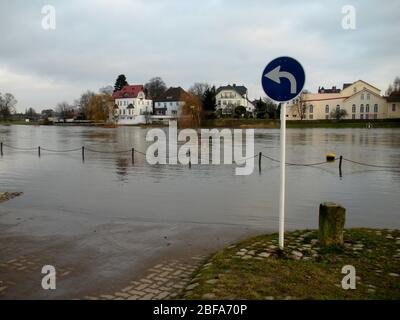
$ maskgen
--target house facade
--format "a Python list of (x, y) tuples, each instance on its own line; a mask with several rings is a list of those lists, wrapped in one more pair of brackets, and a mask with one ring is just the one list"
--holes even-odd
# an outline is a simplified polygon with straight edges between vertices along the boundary
[(386, 97), (388, 109), (387, 112), (387, 117), (390, 118), (400, 118), (400, 92), (393, 92), (387, 97)]
[(247, 112), (253, 113), (255, 110), (255, 106), (249, 101), (248, 96), (248, 89), (244, 86), (236, 86), (236, 84), (231, 85), (222, 86), (217, 89), (216, 94), (216, 105), (217, 103), (216, 111), (221, 110), (222, 114), (231, 115), (234, 113), (235, 108), (241, 106), (245, 108)]
[(156, 121), (167, 122), (172, 119), (177, 119), (181, 115), (182, 109), (185, 103), (184, 98), (189, 94), (185, 90), (180, 87), (171, 87), (166, 90), (163, 94), (154, 101), (154, 107), (153, 112), (152, 121)]
[[(343, 119), (381, 119), (388, 118), (388, 100), (380, 94), (380, 90), (372, 85), (362, 80), (349, 84), (344, 84), (341, 90), (334, 87), (330, 89), (319, 88), (318, 93), (309, 93), (303, 94), (297, 99), (289, 104), (286, 109), (286, 116), (287, 120), (301, 120), (301, 116), (306, 120), (315, 120), (330, 119), (332, 111), (336, 109), (345, 109), (348, 115)], [(395, 110), (393, 116), (397, 114)]]
[(114, 113), (112, 116), (113, 120), (119, 124), (126, 125), (130, 125), (143, 124), (148, 122), (149, 117), (153, 112), (152, 100), (146, 98), (144, 87), (143, 85), (126, 85), (121, 90), (114, 92), (112, 96), (114, 100)]

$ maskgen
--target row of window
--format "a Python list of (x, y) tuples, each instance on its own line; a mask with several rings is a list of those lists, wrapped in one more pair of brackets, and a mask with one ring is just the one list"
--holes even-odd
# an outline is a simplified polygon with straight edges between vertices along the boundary
[[(127, 103), (130, 101), (125, 100), (123, 101), (119, 100), (118, 102), (117, 100), (117, 105), (120, 106), (126, 106), (130, 104), (131, 103)], [(138, 103), (138, 105), (145, 105), (149, 106), (150, 105), (150, 101), (149, 100), (143, 101), (144, 100), (139, 100)], [(131, 102), (134, 106), (135, 102), (136, 101), (132, 101), (134, 102)]]
[[(360, 118), (358, 119), (368, 119), (366, 120), (370, 119), (369, 116), (369, 114), (364, 114), (366, 115), (360, 114)], [(373, 114), (371, 119), (377, 119), (378, 114)], [(308, 118), (311, 120), (313, 120), (313, 114), (310, 114)], [(354, 114), (352, 114), (352, 118), (353, 120), (356, 119), (356, 115)], [(327, 115), (326, 114), (325, 119), (330, 119), (330, 117), (331, 116)], [(296, 117), (296, 115), (293, 116)]]
[[(367, 93), (366, 95), (366, 99), (369, 100), (370, 100), (370, 93)], [(365, 95), (363, 94), (365, 93), (361, 93), (361, 100), (364, 100)]]
[[(153, 114), (158, 115), (166, 115), (166, 110), (164, 109), (160, 109), (162, 110), (155, 110), (155, 113)], [(171, 110), (171, 115), (173, 116), (177, 116), (177, 110)]]
[[(241, 100), (231, 101), (222, 100), (222, 105), (235, 105), (239, 106), (241, 104)], [(218, 106), (221, 106), (221, 100), (218, 100)]]
[(236, 94), (234, 93), (222, 93), (221, 96), (221, 98), (236, 98)]
[(168, 106), (172, 106), (174, 105), (179, 106), (180, 104), (180, 102), (178, 101), (174, 102), (157, 102), (157, 107), (165, 107), (166, 109), (167, 105), (168, 104), (170, 105)]
[(122, 115), (128, 114), (129, 115), (134, 115), (134, 110), (132, 109), (119, 109), (119, 114)]
[[(361, 113), (366, 112), (370, 112), (370, 108), (369, 104), (366, 104), (364, 109), (364, 104), (361, 104), (360, 107), (360, 111)], [(325, 113), (329, 114), (330, 110), (330, 106), (326, 104), (325, 109)], [(352, 113), (356, 113), (357, 111), (356, 105), (354, 103), (352, 106)], [(374, 112), (377, 113), (378, 111), (378, 106), (376, 103), (374, 106)], [(313, 113), (313, 105), (310, 105), (309, 108), (309, 113)], [(336, 105), (336, 110), (340, 110), (340, 105)], [(394, 109), (393, 111), (395, 111)], [(395, 108), (395, 105), (394, 106)]]

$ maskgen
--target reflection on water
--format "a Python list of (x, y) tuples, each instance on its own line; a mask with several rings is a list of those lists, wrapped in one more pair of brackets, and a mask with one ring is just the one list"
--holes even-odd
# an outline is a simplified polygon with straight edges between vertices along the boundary
[[(148, 165), (142, 154), (136, 153), (133, 165), (130, 149), (145, 151), (147, 146), (145, 139), (147, 129), (132, 127), (123, 127), (115, 129), (75, 127), (0, 126), (0, 140), (9, 145), (19, 147), (39, 146), (59, 150), (80, 147), (101, 151), (128, 151), (123, 153), (99, 153), (86, 151), (84, 163), (81, 158), (81, 151), (60, 154), (43, 151), (39, 159), (36, 151), (12, 150), (4, 146), (4, 155), (0, 160), (0, 190), (24, 192), (24, 196), (1, 205), (8, 208), (25, 208), (55, 210), (76, 214), (78, 220), (81, 214), (88, 220), (103, 217), (165, 222), (186, 222), (220, 224), (252, 225), (274, 227), (277, 223), (279, 179), (279, 164), (263, 158), (261, 174), (256, 167), (253, 174), (249, 176), (235, 176), (235, 165), (193, 165), (191, 169), (181, 165)], [(399, 211), (400, 171), (400, 129), (289, 129), (287, 133), (287, 162), (306, 163), (323, 161), (326, 153), (334, 153), (353, 160), (374, 164), (399, 167), (399, 169), (384, 169), (364, 167), (346, 162), (343, 163), (343, 177), (339, 179), (337, 162), (315, 167), (287, 167), (287, 221), (289, 228), (317, 226), (319, 203), (327, 200), (339, 202), (347, 208), (347, 226), (400, 227)], [(258, 128), (255, 132), (255, 153), (260, 152), (274, 158), (279, 158), (279, 130)]]

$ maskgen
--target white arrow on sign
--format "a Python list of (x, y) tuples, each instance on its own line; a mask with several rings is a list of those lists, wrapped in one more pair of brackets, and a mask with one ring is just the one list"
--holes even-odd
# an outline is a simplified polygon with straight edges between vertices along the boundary
[(281, 83), (280, 78), (287, 78), (290, 82), (290, 93), (292, 94), (296, 94), (297, 83), (295, 78), (291, 73), (284, 71), (280, 71), (281, 66), (277, 66), (277, 67), (266, 74), (264, 76), (275, 82), (279, 84)]

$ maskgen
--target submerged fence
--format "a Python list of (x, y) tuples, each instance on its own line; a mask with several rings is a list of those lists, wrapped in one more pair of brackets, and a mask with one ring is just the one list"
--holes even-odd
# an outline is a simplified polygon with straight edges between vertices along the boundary
[[(40, 146), (36, 147), (17, 147), (13, 146), (0, 142), (0, 154), (2, 158), (4, 154), (4, 147), (16, 150), (25, 151), (37, 151), (39, 157), (41, 157), (42, 151), (54, 153), (65, 153), (81, 151), (82, 161), (85, 161), (85, 153), (88, 152), (103, 154), (126, 154), (130, 153), (132, 162), (133, 165), (135, 162), (135, 153), (146, 156), (146, 153), (133, 148), (125, 150), (111, 151), (97, 150), (87, 147), (83, 146), (71, 149), (59, 150), (52, 149), (46, 148)], [(290, 166), (296, 166), (313, 167), (334, 162), (335, 161), (339, 160), (339, 164), (338, 166), (339, 172), (339, 176), (342, 177), (342, 169), (343, 161), (362, 166), (369, 167), (384, 169), (399, 169), (400, 171), (400, 166), (390, 166), (367, 163), (362, 162), (349, 159), (344, 157), (341, 155), (338, 157), (331, 160), (326, 159), (325, 161), (316, 162), (312, 163), (301, 163), (285, 162), (285, 165)], [(247, 158), (243, 159), (243, 161), (258, 157), (258, 166), (260, 173), (262, 166), (262, 157), (276, 163), (282, 162), (279, 160), (259, 152)], [(190, 159), (188, 164), (190, 169), (192, 164)], [(187, 155), (190, 157), (190, 149)]]

